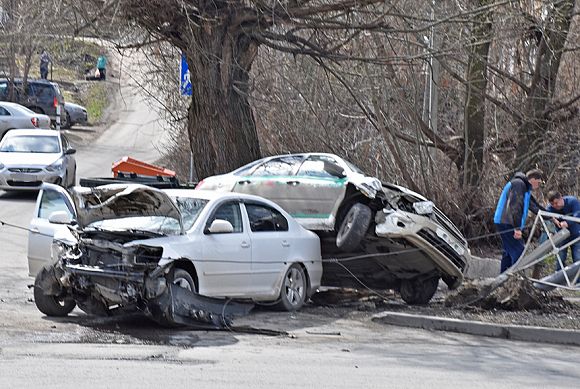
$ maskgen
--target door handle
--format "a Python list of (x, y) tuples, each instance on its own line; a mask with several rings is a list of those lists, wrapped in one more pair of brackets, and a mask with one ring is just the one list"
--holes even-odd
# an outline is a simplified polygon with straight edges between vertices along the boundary
[(249, 184), (252, 182), (249, 180), (241, 180), (243, 181), (238, 181), (238, 184), (244, 185), (245, 184)]
[(250, 244), (244, 241), (241, 243), (241, 247), (244, 248), (249, 248), (250, 246)]
[(297, 185), (301, 183), (298, 181), (287, 181), (287, 184), (290, 185), (296, 186)]
[(284, 240), (282, 242), (282, 246), (285, 247), (290, 247), (290, 243), (288, 241)]
[(39, 233), (39, 229), (36, 227), (32, 227), (28, 230), (30, 230), (30, 232), (35, 233)]

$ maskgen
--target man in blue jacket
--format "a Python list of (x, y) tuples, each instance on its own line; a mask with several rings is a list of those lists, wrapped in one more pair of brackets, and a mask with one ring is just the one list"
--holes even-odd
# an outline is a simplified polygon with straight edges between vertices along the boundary
[(524, 245), (522, 241), (522, 230), (525, 226), (528, 213), (529, 210), (535, 214), (541, 209), (543, 209), (532, 195), (532, 190), (538, 189), (542, 182), (543, 172), (538, 169), (533, 169), (524, 174), (520, 172), (516, 173), (512, 179), (504, 186), (495, 211), (494, 218), (496, 229), (500, 235), (503, 247), (503, 252), (501, 262), (501, 271), (502, 273), (514, 264), (520, 257), (524, 249)]
[[(547, 211), (559, 214), (571, 216), (580, 218), (580, 201), (575, 196), (562, 196), (560, 192), (556, 191), (549, 191), (548, 196), (549, 206), (547, 207)], [(579, 237), (580, 235), (580, 223), (569, 221), (559, 221), (558, 228), (567, 228), (570, 232), (570, 237), (561, 244), (567, 243)], [(572, 261), (575, 262), (580, 260), (580, 241), (571, 245)], [(566, 267), (567, 253), (567, 249), (560, 251), (559, 255), (562, 262)], [(556, 269), (560, 270), (560, 265), (558, 264)]]

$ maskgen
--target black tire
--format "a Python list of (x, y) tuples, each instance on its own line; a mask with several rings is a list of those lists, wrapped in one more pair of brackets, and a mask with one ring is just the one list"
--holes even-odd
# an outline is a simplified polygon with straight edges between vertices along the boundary
[[(75, 168), (71, 182), (67, 183), (67, 189), (75, 186), (76, 182), (76, 168)], [(68, 180), (68, 177), (67, 178)]]
[(433, 277), (423, 280), (419, 279), (401, 280), (400, 292), (401, 297), (408, 305), (424, 305), (428, 303), (436, 292), (438, 285), (439, 277)]
[[(36, 277), (34, 288), (34, 298), (35, 304), (39, 310), (47, 316), (60, 317), (67, 316), (75, 307), (75, 301), (71, 298), (66, 296), (62, 297), (63, 296), (46, 295), (39, 285), (39, 276)], [(41, 271), (39, 275), (43, 272)]]
[(65, 116), (65, 121), (62, 123), (61, 128), (64, 129), (70, 129), (74, 123), (71, 123), (71, 121), (69, 113), (67, 112)]
[(372, 211), (367, 205), (360, 203), (355, 203), (350, 208), (340, 223), (340, 226), (337, 233), (336, 244), (340, 250), (349, 252), (354, 251), (360, 247), (360, 244), (366, 233), (370, 224), (372, 216)]
[(294, 264), (289, 267), (284, 276), (277, 305), (279, 309), (292, 312), (301, 308), (305, 303), (308, 291), (308, 283), (305, 272), (301, 266), (297, 264)]
[(174, 268), (169, 276), (168, 281), (172, 283), (196, 293), (198, 292), (197, 286), (193, 278), (190, 273), (183, 269), (179, 268)]

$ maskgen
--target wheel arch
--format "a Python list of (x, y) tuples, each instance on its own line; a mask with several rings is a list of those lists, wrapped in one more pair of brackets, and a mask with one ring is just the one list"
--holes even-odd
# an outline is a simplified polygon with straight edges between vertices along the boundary
[(200, 284), (199, 286), (199, 281), (196, 268), (192, 261), (186, 258), (182, 258), (175, 260), (173, 263), (172, 268), (178, 268), (187, 271), (192, 277), (199, 291)]
[(347, 186), (345, 195), (337, 211), (335, 220), (335, 224), (334, 228), (337, 232), (341, 224), (343, 219), (353, 203), (359, 202), (363, 204), (368, 205), (371, 203), (371, 199), (366, 196), (352, 183), (348, 183)]

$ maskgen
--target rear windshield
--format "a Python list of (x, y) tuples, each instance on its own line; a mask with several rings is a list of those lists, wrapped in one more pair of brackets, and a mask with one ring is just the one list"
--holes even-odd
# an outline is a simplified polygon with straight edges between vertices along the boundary
[(60, 153), (61, 149), (58, 137), (56, 136), (43, 136), (21, 135), (16, 136), (9, 136), (4, 138), (0, 144), (0, 152), (32, 153)]

